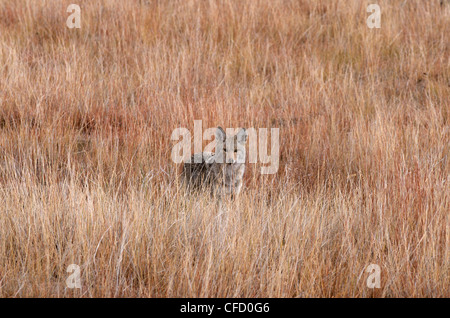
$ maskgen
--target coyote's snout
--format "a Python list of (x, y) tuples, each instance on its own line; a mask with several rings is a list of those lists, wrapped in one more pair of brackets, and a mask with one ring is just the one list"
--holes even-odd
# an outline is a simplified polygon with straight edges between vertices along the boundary
[(245, 146), (248, 136), (246, 131), (243, 127), (234, 135), (226, 135), (225, 131), (220, 127), (216, 128), (215, 138), (216, 144), (214, 153), (206, 152), (194, 154), (191, 158), (190, 163), (185, 163), (183, 167), (182, 175), (187, 184), (190, 188), (198, 188), (209, 187), (212, 193), (221, 196), (226, 194), (237, 195), (241, 191), (245, 166)]

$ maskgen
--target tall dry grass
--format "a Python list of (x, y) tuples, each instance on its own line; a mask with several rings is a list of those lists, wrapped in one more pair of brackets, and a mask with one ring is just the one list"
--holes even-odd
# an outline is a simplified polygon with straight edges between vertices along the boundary
[[(368, 1), (231, 1), (65, 1), (0, 0), (0, 297), (185, 297), (449, 297), (449, 212), (450, 8), (435, 1), (378, 1), (382, 10), (381, 30), (366, 27)], [(261, 176), (259, 164), (248, 164), (242, 196), (220, 215), (208, 195), (190, 196), (178, 181), (179, 167), (171, 161), (171, 132), (178, 127), (193, 129), (193, 119), (203, 119), (203, 126), (280, 128), (280, 168), (276, 175)], [(73, 2), (81, 5), (81, 29), (66, 28), (67, 6)], [(368, 289), (366, 268), (370, 263), (381, 266), (381, 289)], [(80, 265), (82, 289), (67, 289), (68, 264)]]

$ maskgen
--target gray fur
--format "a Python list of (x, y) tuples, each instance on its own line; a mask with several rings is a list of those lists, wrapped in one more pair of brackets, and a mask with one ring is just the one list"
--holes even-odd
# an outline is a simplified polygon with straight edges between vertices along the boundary
[[(227, 136), (224, 130), (219, 126), (215, 133), (216, 141), (215, 153), (206, 152), (194, 154), (191, 158), (191, 163), (184, 163), (182, 174), (184, 180), (190, 189), (209, 189), (211, 193), (219, 196), (228, 195), (238, 195), (241, 191), (245, 169), (245, 146), (247, 139), (247, 133), (245, 129), (241, 128), (236, 135)], [(200, 161), (201, 158), (201, 162), (197, 163), (194, 161)]]

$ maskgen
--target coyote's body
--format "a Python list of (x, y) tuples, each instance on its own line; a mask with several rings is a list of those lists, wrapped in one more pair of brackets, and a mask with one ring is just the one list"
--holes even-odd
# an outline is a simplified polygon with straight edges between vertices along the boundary
[(206, 188), (210, 189), (211, 193), (219, 196), (230, 195), (234, 196), (239, 194), (242, 187), (245, 168), (245, 145), (247, 138), (247, 134), (245, 129), (240, 129), (236, 135), (231, 136), (227, 136), (223, 129), (219, 127), (216, 132), (216, 142), (215, 153), (206, 152), (194, 154), (190, 159), (190, 163), (185, 163), (183, 167), (182, 175), (189, 188), (195, 188), (197, 189)]

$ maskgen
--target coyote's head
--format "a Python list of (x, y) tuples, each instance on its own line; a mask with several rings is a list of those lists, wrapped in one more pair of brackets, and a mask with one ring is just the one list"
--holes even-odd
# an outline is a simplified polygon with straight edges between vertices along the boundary
[(215, 139), (216, 143), (215, 150), (215, 163), (223, 163), (229, 165), (244, 164), (246, 155), (245, 146), (248, 136), (247, 132), (244, 128), (240, 128), (236, 134), (232, 135), (227, 135), (224, 130), (220, 127), (216, 128)]

